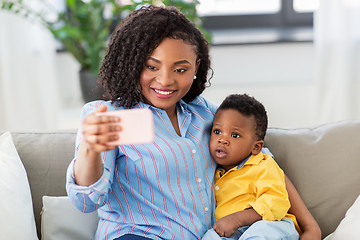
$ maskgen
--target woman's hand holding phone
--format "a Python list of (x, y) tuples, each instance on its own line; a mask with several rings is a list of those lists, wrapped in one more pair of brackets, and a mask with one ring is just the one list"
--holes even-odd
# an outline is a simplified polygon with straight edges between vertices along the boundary
[(101, 177), (103, 170), (102, 162), (100, 154), (101, 152), (115, 149), (120, 145), (129, 144), (142, 144), (152, 142), (154, 138), (154, 129), (153, 116), (151, 110), (147, 109), (140, 109), (113, 111), (107, 112), (107, 106), (101, 106), (94, 111), (94, 113), (90, 114), (83, 119), (82, 126), (82, 132), (83, 138), (80, 144), (78, 151), (77, 159), (75, 163), (75, 180), (78, 185), (88, 186), (96, 182)]
[(83, 119), (82, 126), (83, 141), (86, 143), (88, 150), (100, 153), (101, 152), (114, 149), (116, 148), (116, 145), (109, 145), (109, 143), (118, 140), (119, 137), (118, 134), (122, 129), (121, 125), (119, 125), (121, 119), (117, 116), (110, 115), (106, 115), (107, 107), (104, 105), (96, 109), (94, 113), (90, 114)]
[(92, 151), (99, 152), (115, 149), (118, 145), (133, 144), (142, 144), (152, 142), (154, 138), (154, 126), (152, 112), (148, 109), (137, 109), (113, 111), (107, 112), (107, 106), (100, 106), (95, 112), (85, 117), (82, 124), (82, 129), (83, 139), (88, 146)]
[(118, 139), (117, 131), (121, 131), (121, 127), (113, 124), (121, 121), (118, 117), (110, 116), (100, 116), (99, 113), (103, 113), (107, 111), (107, 107), (104, 105), (96, 109), (95, 112), (88, 115), (83, 119), (81, 129), (83, 138), (78, 149), (78, 152), (74, 167), (74, 173), (75, 181), (78, 185), (85, 186), (89, 186), (93, 184), (102, 176), (103, 170), (102, 162), (100, 153), (104, 151), (115, 149), (116, 147), (107, 143)]

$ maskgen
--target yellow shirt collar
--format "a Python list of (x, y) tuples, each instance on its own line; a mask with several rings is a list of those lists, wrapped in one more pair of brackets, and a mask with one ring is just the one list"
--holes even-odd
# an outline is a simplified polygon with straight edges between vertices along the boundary
[[(256, 165), (260, 163), (263, 160), (267, 158), (267, 154), (263, 154), (261, 151), (260, 153), (256, 155), (252, 155), (248, 158), (242, 161), (246, 161), (243, 165), (242, 162), (238, 165), (229, 170), (228, 172), (231, 172), (241, 168), (242, 167), (246, 165)], [(221, 168), (218, 168), (217, 170), (222, 176), (225, 172), (225, 170)]]

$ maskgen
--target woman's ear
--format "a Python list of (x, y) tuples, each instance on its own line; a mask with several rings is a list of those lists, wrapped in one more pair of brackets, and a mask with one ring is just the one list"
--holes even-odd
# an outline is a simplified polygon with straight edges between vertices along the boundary
[(264, 145), (264, 141), (263, 140), (259, 140), (255, 142), (252, 150), (252, 155), (256, 155), (260, 153)]
[(196, 75), (201, 62), (201, 61), (199, 58), (196, 63), (195, 74), (193, 75)]

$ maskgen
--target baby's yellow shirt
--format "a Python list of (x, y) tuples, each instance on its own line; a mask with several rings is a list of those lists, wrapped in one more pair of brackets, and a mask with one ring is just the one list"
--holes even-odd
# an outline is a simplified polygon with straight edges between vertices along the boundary
[(273, 159), (267, 154), (260, 153), (257, 155), (253, 155), (247, 160), (243, 166), (239, 165), (226, 172), (224, 169), (217, 169), (215, 173), (215, 194), (216, 202), (215, 217), (216, 221), (221, 218), (230, 214), (250, 208), (252, 208), (261, 216), (263, 220), (280, 220), (284, 218), (288, 218), (292, 219), (298, 232), (301, 232), (294, 215), (288, 214), (290, 203), (286, 189), (284, 173)]

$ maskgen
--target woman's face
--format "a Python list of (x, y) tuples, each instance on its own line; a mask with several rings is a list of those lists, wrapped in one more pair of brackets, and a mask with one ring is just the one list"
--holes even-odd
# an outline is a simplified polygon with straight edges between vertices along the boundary
[(140, 84), (142, 89), (142, 93), (145, 98), (145, 102), (151, 105), (166, 111), (168, 115), (175, 113), (176, 103), (187, 94), (191, 87), (200, 62), (197, 58), (195, 51), (195, 47), (186, 43), (182, 40), (169, 38), (165, 38), (149, 57), (145, 63), (141, 75)]

